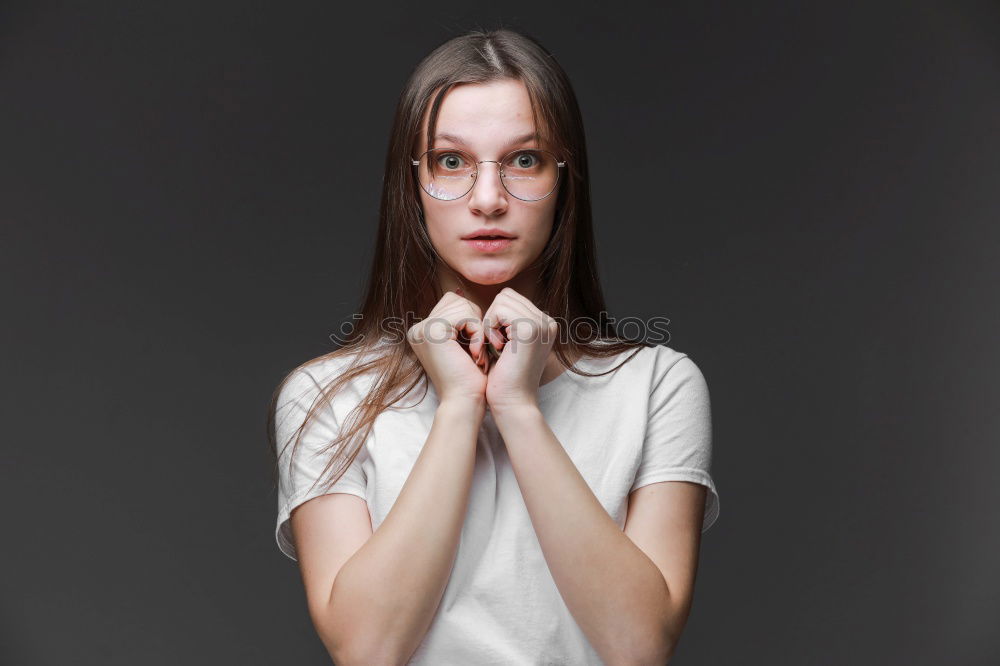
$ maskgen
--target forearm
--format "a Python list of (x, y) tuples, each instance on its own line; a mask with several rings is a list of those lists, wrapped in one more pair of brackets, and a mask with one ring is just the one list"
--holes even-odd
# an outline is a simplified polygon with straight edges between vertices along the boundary
[(465, 514), (474, 465), (477, 438), (485, 407), (477, 404), (442, 403), (438, 408), (429, 435), (407, 479), (386, 518), (365, 544), (342, 567), (334, 582), (329, 604), (329, 617), (340, 618), (338, 632), (354, 648), (350, 651), (367, 663), (402, 663), (416, 649), (429, 627), (450, 575)]
[(504, 441), (524, 500), (548, 567), (566, 605), (594, 648), (608, 664), (665, 663), (669, 654), (670, 600), (669, 590), (660, 570), (622, 531), (600, 503), (536, 407), (492, 414)]

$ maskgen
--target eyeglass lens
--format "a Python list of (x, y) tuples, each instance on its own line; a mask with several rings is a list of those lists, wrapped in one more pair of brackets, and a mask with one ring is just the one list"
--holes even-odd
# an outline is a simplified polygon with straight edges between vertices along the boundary
[[(477, 165), (475, 160), (465, 152), (449, 148), (429, 150), (420, 157), (418, 169), (419, 183), (429, 195), (442, 200), (454, 200), (462, 197), (471, 190), (477, 177)], [(516, 151), (505, 157), (499, 167), (503, 184), (509, 193), (516, 198), (529, 201), (542, 199), (554, 190), (559, 174), (559, 168), (555, 156), (544, 150), (526, 149)]]

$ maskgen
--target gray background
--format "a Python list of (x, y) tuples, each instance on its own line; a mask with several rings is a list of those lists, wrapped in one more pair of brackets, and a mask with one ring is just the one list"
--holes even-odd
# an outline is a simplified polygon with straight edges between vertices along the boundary
[(385, 149), (396, 96), (413, 65), (439, 42), (468, 28), (504, 25), (537, 35), (569, 72), (585, 114), (601, 271), (614, 316), (669, 316), (672, 345), (700, 364), (712, 392), (721, 518), (704, 538), (694, 609), (673, 664), (1000, 664), (997, 334), (1000, 231), (1000, 6), (950, 2), (760, 2), (621, 3), (424, 3), (338, 8), (332, 2), (4, 3), (0, 6), (0, 200), (6, 433), (0, 482), (4, 513), (0, 662), (10, 664), (321, 664), (326, 656), (310, 623), (297, 568), (274, 544), (275, 503), (264, 430), (266, 400), (285, 370), (332, 347), (327, 337), (354, 311), (371, 254)]

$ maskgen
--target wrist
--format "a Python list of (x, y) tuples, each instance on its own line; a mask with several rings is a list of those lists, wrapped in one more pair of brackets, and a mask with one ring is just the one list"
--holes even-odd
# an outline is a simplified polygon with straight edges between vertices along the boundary
[(500, 404), (489, 403), (489, 408), (494, 421), (498, 421), (517, 419), (529, 418), (541, 415), (541, 409), (537, 402), (538, 401), (526, 400), (525, 401)]
[(487, 404), (484, 396), (463, 396), (459, 397), (445, 397), (439, 403), (437, 410), (451, 413), (474, 416), (483, 417), (485, 413)]

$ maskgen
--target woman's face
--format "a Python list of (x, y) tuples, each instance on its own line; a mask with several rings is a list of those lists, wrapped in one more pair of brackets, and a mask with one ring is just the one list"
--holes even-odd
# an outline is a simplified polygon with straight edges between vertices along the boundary
[[(428, 234), (437, 252), (448, 265), (468, 280), (481, 285), (495, 285), (511, 281), (540, 255), (546, 244), (552, 228), (558, 190), (537, 201), (524, 201), (511, 196), (500, 181), (497, 163), (479, 164), (479, 172), (472, 190), (463, 197), (452, 200), (436, 199), (419, 188)], [(434, 148), (459, 148), (477, 160), (500, 160), (516, 148), (548, 148), (534, 140), (516, 141), (535, 132), (529, 95), (522, 81), (513, 78), (482, 84), (462, 84), (447, 92), (439, 111)], [(483, 228), (506, 232), (514, 237), (504, 248), (488, 250), (465, 238)], [(426, 150), (426, 128), (429, 114), (425, 114), (416, 157)]]

